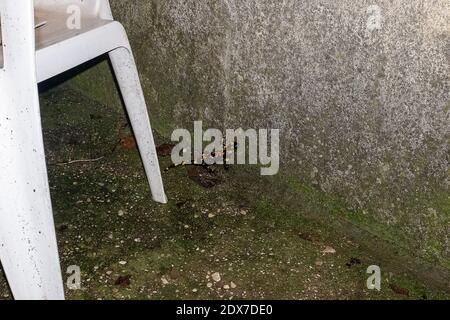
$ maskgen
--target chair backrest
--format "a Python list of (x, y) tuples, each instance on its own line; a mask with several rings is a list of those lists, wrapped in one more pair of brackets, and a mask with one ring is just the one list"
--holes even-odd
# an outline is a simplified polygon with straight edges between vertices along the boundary
[(69, 6), (76, 6), (80, 9), (80, 13), (89, 17), (99, 17), (103, 19), (110, 19), (112, 18), (109, 4), (109, 0), (34, 0), (34, 5), (35, 9), (40, 10), (50, 11), (67, 12)]

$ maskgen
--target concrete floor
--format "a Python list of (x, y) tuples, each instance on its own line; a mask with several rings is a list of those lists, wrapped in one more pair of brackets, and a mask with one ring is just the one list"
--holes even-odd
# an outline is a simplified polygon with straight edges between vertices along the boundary
[[(371, 250), (323, 219), (316, 218), (316, 213), (327, 214), (330, 207), (324, 204), (318, 208), (316, 196), (305, 187), (301, 194), (291, 195), (278, 178), (260, 177), (259, 168), (238, 166), (225, 170), (221, 167), (212, 167), (206, 178), (213, 186), (207, 189), (198, 183), (198, 172), (182, 167), (165, 172), (163, 177), (170, 202), (166, 206), (152, 202), (140, 159), (124, 115), (83, 97), (76, 91), (62, 86), (41, 94), (43, 122), (55, 219), (63, 272), (71, 265), (80, 266), (82, 274), (82, 286), (80, 290), (66, 290), (67, 299), (449, 299), (449, 295), (430, 285), (422, 282), (412, 273), (405, 270), (375, 249)], [(379, 265), (382, 270), (382, 287), (380, 292), (368, 290), (366, 268), (371, 265)], [(12, 299), (4, 276), (0, 268), (0, 299)], [(162, 168), (170, 166), (170, 156), (160, 158)], [(157, 136), (158, 145), (168, 142)]]

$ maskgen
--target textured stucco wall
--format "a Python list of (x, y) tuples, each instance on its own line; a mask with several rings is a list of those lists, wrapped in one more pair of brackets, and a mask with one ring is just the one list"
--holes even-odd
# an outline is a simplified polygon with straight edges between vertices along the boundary
[[(191, 127), (194, 120), (202, 120), (212, 126), (232, 128), (280, 128), (282, 137), (282, 169), (293, 172), (302, 181), (346, 202), (355, 212), (354, 221), (373, 228), (375, 233), (383, 233), (400, 242), (418, 255), (450, 268), (450, 166), (450, 2), (446, 0), (215, 0), (112, 0), (113, 11), (117, 19), (123, 22), (129, 33), (156, 129), (168, 136), (175, 127)], [(95, 84), (99, 76), (97, 68), (77, 79), (78, 84), (89, 78)], [(100, 85), (88, 89), (110, 102), (108, 95)], [(378, 12), (368, 9), (372, 4), (381, 8), (379, 25), (372, 20)]]

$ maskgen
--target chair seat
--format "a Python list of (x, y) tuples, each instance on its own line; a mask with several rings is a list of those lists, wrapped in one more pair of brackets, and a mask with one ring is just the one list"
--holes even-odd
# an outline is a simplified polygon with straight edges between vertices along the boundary
[(77, 36), (81, 34), (100, 27), (113, 21), (100, 19), (97, 17), (82, 17), (81, 23), (80, 25), (81, 29), (69, 29), (67, 22), (69, 18), (69, 14), (63, 13), (56, 11), (51, 11), (35, 10), (35, 25), (39, 27), (36, 28), (36, 50), (40, 50), (53, 45), (57, 43)]
[[(111, 50), (121, 37), (125, 33), (122, 26), (117, 22), (112, 20), (104, 20), (94, 16), (82, 17), (80, 27), (80, 29), (70, 29), (67, 25), (69, 15), (64, 12), (52, 11), (46, 11), (40, 10), (35, 10), (35, 28), (37, 78), (39, 83), (52, 77)], [(0, 50), (0, 66), (3, 66), (3, 57), (2, 50)], [(90, 38), (92, 45), (86, 46), (86, 38)]]

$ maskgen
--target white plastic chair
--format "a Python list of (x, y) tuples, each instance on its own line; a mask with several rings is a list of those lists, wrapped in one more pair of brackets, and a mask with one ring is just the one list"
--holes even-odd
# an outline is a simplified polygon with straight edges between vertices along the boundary
[[(64, 299), (63, 285), (57, 248), (44, 153), (37, 84), (103, 54), (108, 53), (134, 130), (154, 200), (161, 203), (167, 203), (144, 97), (132, 53), (125, 31), (120, 23), (113, 21), (108, 0), (34, 0), (0, 0), (3, 55), (0, 49), (0, 258), (12, 292), (16, 299)], [(81, 29), (68, 29), (67, 21), (70, 16), (67, 12), (68, 5), (77, 5), (81, 13)], [(45, 24), (35, 30), (35, 17), (37, 24)]]

